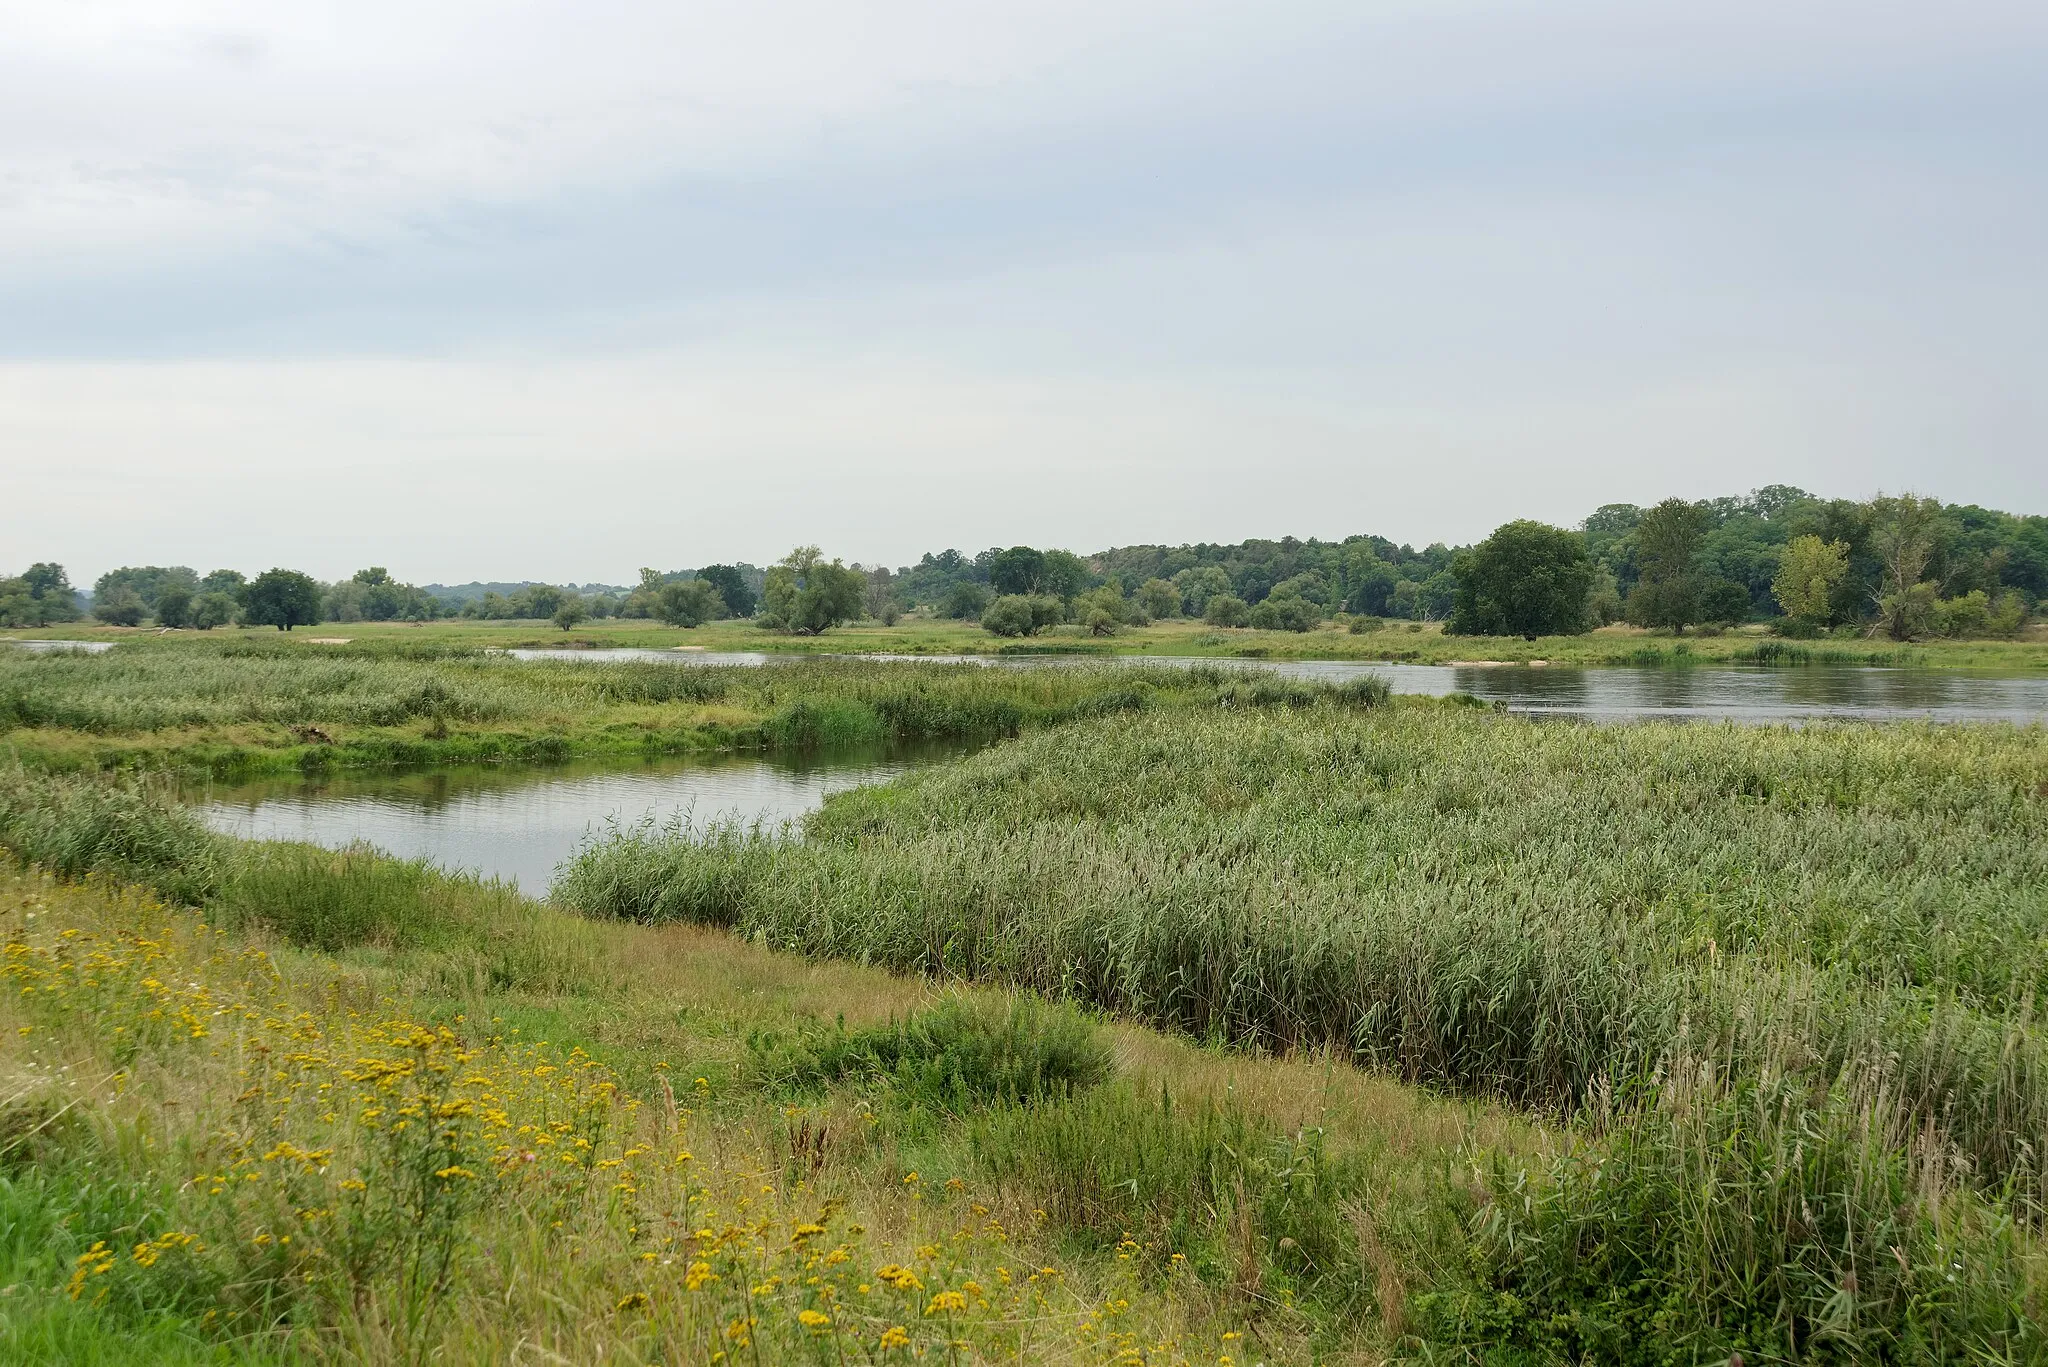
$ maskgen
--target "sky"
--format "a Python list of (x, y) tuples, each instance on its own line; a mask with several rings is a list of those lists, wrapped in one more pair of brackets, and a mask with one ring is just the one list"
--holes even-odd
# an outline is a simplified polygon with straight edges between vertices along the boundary
[(1123, 0), (290, 3), (0, 0), (0, 573), (57, 558), (80, 584), (121, 563), (304, 569), (329, 579), (375, 563), (410, 581), (631, 582), (637, 567), (770, 560), (805, 542), (861, 563), (910, 564), (925, 550), (1378, 534), (1414, 544), (1469, 542), (1514, 516), (1572, 525), (1599, 503), (1724, 495), (1775, 482), (1851, 498), (1902, 488), (2029, 513), (2048, 507), (2048, 5), (2017, 2), (1323, 0)]

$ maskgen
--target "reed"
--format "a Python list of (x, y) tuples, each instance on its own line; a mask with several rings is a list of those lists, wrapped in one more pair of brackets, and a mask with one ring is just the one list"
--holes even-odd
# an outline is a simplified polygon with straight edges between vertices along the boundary
[(1322, 697), (1370, 707), (1385, 700), (1386, 688), (1370, 680), (1343, 688), (1271, 680), (1225, 666), (1126, 668), (1111, 664), (1030, 670), (801, 657), (757, 667), (658, 662), (520, 661), (483, 651), (258, 646), (231, 641), (125, 645), (102, 655), (0, 651), (0, 740), (40, 768), (87, 769), (170, 765), (222, 774), (266, 770), (505, 760), (556, 761), (583, 754), (676, 752), (707, 748), (811, 749), (838, 745), (943, 739), (987, 740), (1080, 717), (1135, 710), (1225, 706), (1300, 706)]

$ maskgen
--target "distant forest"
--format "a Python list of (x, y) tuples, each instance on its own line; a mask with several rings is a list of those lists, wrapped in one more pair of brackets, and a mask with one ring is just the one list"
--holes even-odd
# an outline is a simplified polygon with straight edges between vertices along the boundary
[(1375, 535), (1117, 547), (1089, 554), (1024, 546), (929, 552), (912, 566), (846, 565), (807, 547), (766, 569), (745, 562), (666, 571), (642, 569), (637, 585), (502, 583), (413, 586), (374, 566), (331, 585), (283, 568), (257, 575), (174, 567), (123, 567), (100, 577), (89, 596), (74, 592), (60, 566), (44, 562), (0, 583), (0, 624), (19, 629), (91, 615), (108, 623), (189, 627), (448, 618), (549, 619), (566, 628), (591, 618), (644, 618), (686, 627), (717, 619), (755, 619), (765, 626), (804, 633), (867, 617), (891, 623), (907, 614), (980, 622), (999, 635), (1023, 635), (1066, 621), (1103, 634), (1160, 618), (1195, 617), (1225, 627), (1307, 630), (1334, 619), (1442, 621), (1454, 632), (1527, 635), (1577, 631), (1619, 620), (1672, 628), (1768, 621), (1795, 636), (1880, 630), (1894, 636), (2013, 634), (2048, 599), (2048, 518), (1905, 496), (1843, 501), (1776, 484), (1735, 498), (1601, 506), (1573, 530), (1515, 521), (1473, 547), (1413, 546)]

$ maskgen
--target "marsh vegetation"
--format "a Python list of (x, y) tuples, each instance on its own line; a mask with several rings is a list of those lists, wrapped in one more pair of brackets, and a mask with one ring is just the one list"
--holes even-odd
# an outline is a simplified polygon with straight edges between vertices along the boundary
[[(2009, 725), (1739, 726), (1535, 722), (1471, 705), (1204, 668), (1010, 670), (829, 660), (753, 669), (512, 661), (462, 650), (178, 644), (0, 661), (16, 756), (0, 769), (6, 1100), (0, 1108), (0, 1345), (28, 1360), (503, 1360), (534, 1347), (572, 1360), (1023, 1361), (2024, 1362), (2047, 1361), (2048, 1063), (2036, 1006), (2048, 978), (2048, 732)], [(366, 761), (506, 738), (805, 747), (876, 736), (972, 736), (1000, 743), (828, 801), (796, 829), (730, 824), (620, 829), (565, 867), (549, 900), (376, 852), (230, 840), (205, 828), (147, 762)]]

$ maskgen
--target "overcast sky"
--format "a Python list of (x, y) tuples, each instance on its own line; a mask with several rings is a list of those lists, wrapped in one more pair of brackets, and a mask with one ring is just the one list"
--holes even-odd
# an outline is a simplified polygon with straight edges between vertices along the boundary
[(56, 557), (83, 583), (118, 563), (299, 567), (332, 578), (374, 562), (409, 580), (629, 580), (637, 566), (771, 559), (803, 541), (856, 560), (904, 563), (929, 549), (1379, 533), (1415, 543), (1471, 540), (1514, 515), (1572, 524), (1600, 502), (1725, 494), (1776, 481), (1854, 497), (1896, 488), (2048, 513), (2048, 4), (1821, 0), (1246, 3), (1148, 0), (345, 3), (0, 0), (0, 574)]

